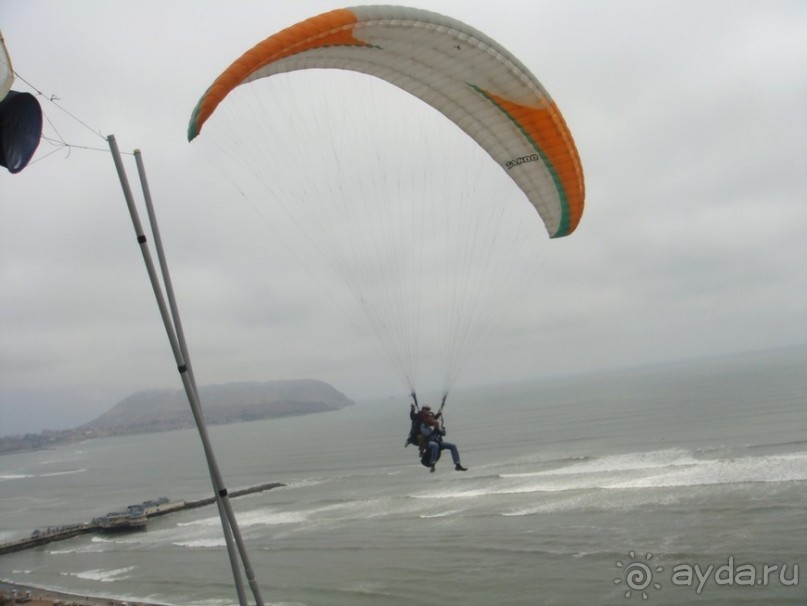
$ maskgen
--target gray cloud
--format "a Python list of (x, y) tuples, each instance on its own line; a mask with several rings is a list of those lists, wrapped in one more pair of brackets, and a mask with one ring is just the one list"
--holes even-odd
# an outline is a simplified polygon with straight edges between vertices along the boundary
[[(123, 150), (143, 149), (198, 380), (203, 383), (310, 376), (327, 380), (353, 397), (405, 393), (368, 338), (359, 335), (356, 305), (318, 257), (303, 248), (277, 215), (244, 198), (198, 145), (185, 142), (185, 124), (199, 95), (231, 60), (266, 35), (312, 14), (339, 6), (333, 3), (71, 2), (7, 0), (1, 11), (3, 32), (18, 74), (42, 91), (47, 135), (80, 146), (68, 152), (43, 141), (34, 164), (18, 175), (0, 175), (0, 434), (67, 426), (86, 421), (137, 389), (179, 384), (103, 136), (114, 132)], [(522, 58), (554, 96), (575, 136), (586, 172), (587, 208), (578, 231), (567, 239), (539, 244), (542, 261), (483, 346), (475, 349), (460, 383), (496, 382), (799, 343), (807, 340), (807, 274), (802, 267), (807, 251), (802, 229), (807, 223), (807, 147), (807, 80), (800, 76), (807, 61), (807, 9), (802, 2), (624, 2), (601, 3), (465, 2), (415, 2), (483, 29)], [(439, 345), (424, 337), (420, 342), (425, 389), (431, 385)], [(45, 99), (52, 93), (83, 125)], [(432, 279), (424, 277), (424, 290), (431, 293)], [(19, 79), (14, 89), (29, 90)]]

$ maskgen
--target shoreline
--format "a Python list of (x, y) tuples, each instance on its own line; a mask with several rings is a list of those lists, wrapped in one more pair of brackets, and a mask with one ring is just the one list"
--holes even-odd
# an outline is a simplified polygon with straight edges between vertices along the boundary
[(14, 592), (16, 591), (16, 603), (25, 604), (29, 606), (69, 606), (73, 605), (80, 606), (168, 606), (167, 604), (139, 601), (125, 600), (108, 597), (91, 596), (50, 589), (16, 582), (5, 579), (0, 579), (0, 595), (4, 595), (9, 604), (15, 604)]

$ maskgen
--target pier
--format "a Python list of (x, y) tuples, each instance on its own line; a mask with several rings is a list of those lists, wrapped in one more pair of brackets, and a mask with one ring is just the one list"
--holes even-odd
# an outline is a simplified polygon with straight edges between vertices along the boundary
[[(101, 516), (87, 523), (50, 527), (44, 530), (34, 530), (30, 537), (7, 542), (0, 545), (0, 555), (16, 552), (50, 543), (104, 530)], [(215, 496), (191, 501), (171, 501), (167, 499), (160, 499), (145, 502), (128, 508), (136, 507), (141, 508), (147, 518), (161, 516), (176, 512), (207, 506), (215, 503)], [(228, 492), (229, 498), (235, 498), (246, 495), (258, 493), (271, 489), (286, 486), (281, 483), (265, 483), (259, 485)]]

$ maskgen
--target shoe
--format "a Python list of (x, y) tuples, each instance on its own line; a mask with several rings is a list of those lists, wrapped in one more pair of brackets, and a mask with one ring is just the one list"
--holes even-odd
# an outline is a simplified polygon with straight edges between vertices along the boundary
[(435, 471), (435, 464), (431, 464), (430, 467), (430, 473), (434, 473)]
[(455, 470), (460, 471), (467, 471), (467, 468), (463, 467), (460, 463), (457, 463), (455, 466)]

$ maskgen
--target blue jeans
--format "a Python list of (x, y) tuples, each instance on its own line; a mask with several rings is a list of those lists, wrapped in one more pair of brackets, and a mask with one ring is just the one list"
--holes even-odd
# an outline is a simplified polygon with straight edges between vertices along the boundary
[(430, 464), (435, 464), (438, 458), (440, 451), (447, 449), (450, 450), (454, 464), (456, 465), (460, 463), (460, 459), (457, 447), (455, 444), (443, 441), (441, 442), (430, 441), (427, 443), (427, 447), (430, 457)]

